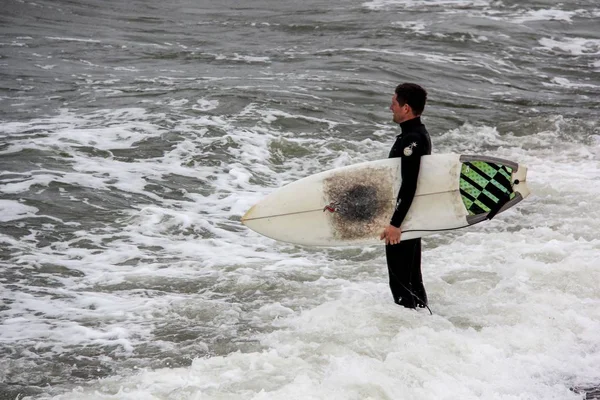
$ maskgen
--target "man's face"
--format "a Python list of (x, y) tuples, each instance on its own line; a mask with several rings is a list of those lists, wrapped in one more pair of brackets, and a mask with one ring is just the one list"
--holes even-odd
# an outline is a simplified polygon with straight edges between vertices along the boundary
[(397, 100), (397, 96), (398, 95), (394, 94), (390, 108), (393, 114), (393, 121), (397, 123), (401, 123), (409, 119), (410, 107), (408, 104), (400, 105)]

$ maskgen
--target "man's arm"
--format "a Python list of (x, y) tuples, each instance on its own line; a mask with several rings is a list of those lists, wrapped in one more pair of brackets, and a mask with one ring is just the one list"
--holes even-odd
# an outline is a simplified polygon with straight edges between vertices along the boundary
[(402, 140), (401, 173), (402, 180), (400, 189), (397, 197), (397, 201), (395, 211), (389, 224), (395, 227), (399, 228), (409, 210), (415, 195), (420, 168), (421, 158), (424, 147), (417, 135), (408, 135)]

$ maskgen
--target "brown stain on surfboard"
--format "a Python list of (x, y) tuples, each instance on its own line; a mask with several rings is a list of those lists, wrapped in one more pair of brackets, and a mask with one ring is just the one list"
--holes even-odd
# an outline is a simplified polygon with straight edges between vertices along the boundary
[(387, 226), (394, 209), (393, 178), (391, 171), (384, 169), (369, 168), (361, 170), (341, 172), (329, 177), (324, 180), (324, 193), (327, 203), (333, 205), (336, 211), (329, 213), (333, 232), (335, 237), (346, 240), (357, 239), (379, 235), (382, 228)]

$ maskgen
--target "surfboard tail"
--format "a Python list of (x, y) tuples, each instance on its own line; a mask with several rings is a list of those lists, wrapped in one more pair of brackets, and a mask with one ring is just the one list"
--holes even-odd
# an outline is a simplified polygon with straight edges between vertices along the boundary
[(465, 155), (460, 158), (462, 164), (460, 178), (460, 191), (464, 205), (468, 212), (467, 221), (471, 225), (493, 217), (518, 203), (531, 194), (527, 184), (527, 167), (509, 160), (494, 157)]

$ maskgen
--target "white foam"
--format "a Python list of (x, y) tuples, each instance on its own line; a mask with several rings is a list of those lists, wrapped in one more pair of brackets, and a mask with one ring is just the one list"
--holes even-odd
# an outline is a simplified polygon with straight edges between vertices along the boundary
[[(103, 379), (84, 392), (76, 391), (55, 399), (96, 398), (101, 399), (173, 396), (213, 398), (302, 399), (311, 398), (404, 398), (419, 399), (442, 398), (450, 393), (461, 398), (518, 398), (577, 399), (567, 385), (558, 383), (575, 368), (581, 377), (595, 377), (600, 356), (593, 352), (584, 357), (571, 349), (590, 349), (594, 346), (599, 314), (594, 304), (585, 305), (585, 312), (590, 318), (582, 318), (581, 309), (575, 314), (568, 303), (557, 299), (560, 292), (543, 292), (548, 281), (536, 282), (542, 291), (527, 300), (519, 292), (519, 287), (548, 274), (533, 261), (519, 262), (512, 269), (489, 274), (487, 283), (455, 263), (443, 267), (450, 257), (441, 251), (435, 253), (434, 267), (443, 269), (437, 273), (449, 281), (437, 279), (434, 286), (450, 298), (439, 306), (439, 315), (431, 317), (421, 312), (401, 312), (382, 295), (372, 295), (386, 290), (384, 283), (344, 283), (344, 290), (338, 297), (301, 312), (291, 312), (285, 306), (264, 314), (278, 330), (262, 336), (261, 343), (268, 348), (262, 352), (232, 353), (226, 356), (195, 359), (190, 367), (144, 371), (132, 376)], [(482, 285), (489, 285), (494, 297), (474, 291)], [(480, 255), (472, 260), (481, 268), (483, 259), (489, 266), (489, 256)], [(566, 325), (556, 323), (557, 314)]]
[(536, 21), (562, 21), (571, 23), (574, 16), (578, 14), (577, 11), (567, 11), (555, 9), (539, 9), (537, 10), (529, 10), (520, 15), (515, 15), (512, 19), (513, 22), (522, 23)]
[(46, 70), (50, 70), (55, 68), (56, 66), (55, 64), (51, 64), (45, 65), (35, 64), (36, 67)]
[(574, 38), (563, 38), (558, 40), (550, 38), (543, 38), (538, 40), (544, 49), (555, 51), (557, 49), (563, 52), (575, 55), (596, 55), (600, 54), (600, 39)]
[(547, 86), (559, 86), (567, 88), (600, 88), (600, 86), (592, 84), (584, 83), (579, 83), (573, 82), (566, 78), (562, 77), (554, 77), (551, 79), (551, 83), (542, 82), (542, 85)]
[(27, 45), (26, 43), (16, 42), (18, 41), (14, 41), (10, 43), (2, 42), (0, 42), (0, 46), (4, 46), (19, 47), (27, 47)]
[(221, 54), (203, 53), (212, 56), (217, 60), (233, 61), (237, 62), (258, 63), (270, 63), (270, 58), (265, 56), (242, 55), (238, 53), (228, 54)]
[(178, 100), (172, 100), (169, 102), (169, 106), (178, 107), (180, 107), (189, 103), (189, 100), (187, 99), (180, 99)]
[(429, 32), (426, 28), (427, 24), (423, 21), (397, 21), (392, 23), (392, 25), (399, 26), (402, 28), (412, 31), (417, 34), (425, 34)]
[[(146, 115), (144, 110), (137, 108), (115, 110), (100, 110), (92, 113), (84, 120), (77, 120), (71, 112), (64, 111), (59, 119), (37, 119), (29, 123), (21, 123), (17, 122), (7, 123), (2, 129), (10, 135), (28, 137), (27, 131), (33, 130), (47, 132), (47, 136), (42, 137), (37, 136), (33, 139), (24, 139), (12, 142), (12, 146), (8, 149), (3, 151), (4, 154), (16, 151), (24, 147), (35, 148), (43, 148), (58, 147), (68, 149), (75, 146), (88, 146), (103, 150), (130, 148), (138, 141), (160, 135), (161, 131), (151, 124), (138, 121)], [(104, 123), (104, 120), (122, 120), (118, 123)]]
[(206, 99), (202, 98), (204, 99), (198, 99), (195, 105), (191, 108), (201, 111), (209, 111), (214, 109), (218, 107), (220, 101), (216, 100), (210, 100)]
[(39, 210), (34, 207), (28, 206), (13, 200), (8, 200), (0, 199), (0, 222), (5, 222), (29, 217), (35, 215)]
[(268, 124), (270, 124), (275, 121), (279, 118), (292, 118), (299, 119), (311, 122), (318, 123), (326, 124), (328, 127), (328, 129), (333, 129), (339, 124), (338, 122), (322, 118), (318, 118), (301, 115), (293, 115), (283, 111), (278, 110), (266, 109), (247, 109), (242, 112), (246, 114), (249, 110), (263, 116), (263, 121)]
[(82, 38), (62, 37), (46, 37), (47, 39), (59, 41), (70, 41), (75, 42), (96, 43), (101, 43), (101, 41), (99, 40), (86, 38)]
[(425, 7), (432, 8), (440, 8), (440, 10), (445, 11), (447, 7), (484, 7), (489, 5), (491, 1), (485, 0), (435, 0), (431, 1), (427, 0), (374, 0), (361, 4), (368, 9), (376, 10), (394, 8), (421, 8)]

